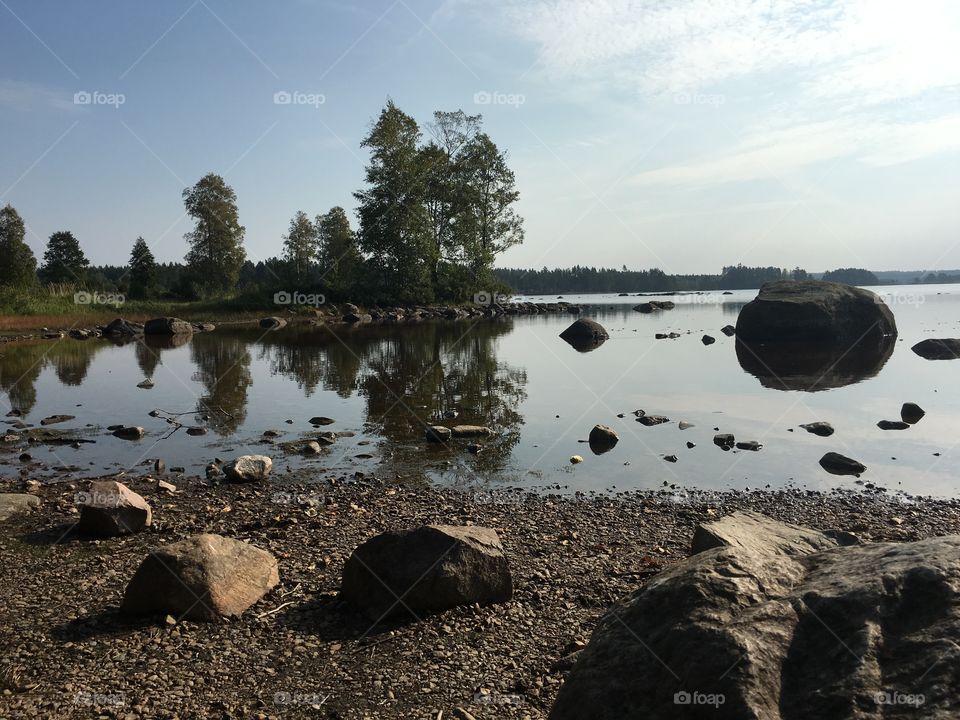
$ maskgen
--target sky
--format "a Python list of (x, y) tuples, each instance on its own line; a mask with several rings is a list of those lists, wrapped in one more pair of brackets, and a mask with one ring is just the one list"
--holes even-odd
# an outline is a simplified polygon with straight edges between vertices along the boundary
[(388, 97), (424, 126), (436, 109), (483, 113), (485, 130), (508, 155), (517, 180), (527, 239), (497, 260), (503, 267), (658, 267), (669, 273), (712, 273), (736, 263), (822, 270), (844, 267), (933, 271), (960, 267), (960, 7), (956, 0), (766, 0), (390, 0), (347, 3), (316, 0), (168, 0), (152, 3), (117, 0), (0, 0), (0, 204), (11, 203), (25, 219), (29, 243), (39, 258), (51, 232), (72, 230), (94, 264), (124, 264), (136, 237), (144, 236), (159, 261), (181, 261), (190, 224), (180, 193), (209, 171), (221, 174), (236, 191), (250, 259), (279, 255), (283, 234), (298, 209), (314, 215), (341, 204), (352, 217), (367, 157), (360, 143)]

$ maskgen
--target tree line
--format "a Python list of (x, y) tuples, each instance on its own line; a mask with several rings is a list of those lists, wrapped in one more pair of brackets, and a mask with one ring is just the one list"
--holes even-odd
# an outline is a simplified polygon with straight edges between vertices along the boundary
[(91, 267), (77, 238), (69, 231), (54, 232), (49, 239), (40, 265), (25, 240), (25, 222), (10, 204), (0, 210), (0, 288), (32, 291), (39, 285), (63, 285), (73, 289), (118, 290), (134, 298), (203, 299), (280, 290), (316, 291), (340, 299), (354, 298), (371, 303), (422, 303), (464, 300), (495, 282), (492, 271), (497, 255), (523, 240), (523, 220), (514, 210), (519, 194), (507, 156), (482, 129), (482, 117), (458, 111), (436, 111), (424, 130), (389, 99), (361, 145), (370, 152), (364, 187), (355, 192), (357, 228), (353, 229), (346, 211), (339, 206), (313, 216), (299, 209), (291, 219), (278, 256), (256, 263), (247, 259), (236, 194), (220, 175), (211, 172), (182, 193), (184, 206), (195, 227), (184, 236), (189, 248), (183, 263), (159, 264), (142, 236), (134, 240), (128, 265)]

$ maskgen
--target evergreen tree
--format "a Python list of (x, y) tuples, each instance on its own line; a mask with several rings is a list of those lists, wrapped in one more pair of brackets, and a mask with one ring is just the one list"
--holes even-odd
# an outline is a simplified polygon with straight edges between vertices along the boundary
[(130, 258), (129, 269), (130, 280), (129, 293), (132, 298), (142, 299), (147, 298), (155, 293), (157, 286), (157, 277), (158, 271), (155, 259), (143, 237), (138, 237), (133, 246)]
[(303, 211), (298, 211), (290, 223), (288, 233), (284, 237), (284, 258), (289, 264), (293, 271), (296, 280), (303, 280), (306, 276), (311, 264), (316, 260), (317, 252), (317, 228)]
[(36, 284), (36, 259), (31, 249), (25, 242), (25, 228), (23, 220), (15, 209), (9, 204), (0, 210), (0, 279), (0, 287), (28, 288)]
[(86, 281), (86, 272), (89, 262), (85, 256), (78, 242), (70, 231), (57, 231), (50, 236), (44, 255), (44, 263), (40, 270), (40, 276), (43, 281), (49, 283), (70, 283), (82, 286)]
[(350, 225), (347, 215), (342, 207), (333, 207), (327, 214), (317, 216), (316, 225), (319, 243), (319, 257), (325, 285), (338, 295), (348, 295), (355, 289), (362, 266), (363, 260), (357, 247), (356, 236)]
[(235, 289), (245, 257), (243, 244), (245, 229), (239, 222), (236, 194), (221, 176), (211, 173), (199, 180), (194, 186), (183, 191), (184, 204), (188, 214), (196, 220), (195, 229), (184, 236), (191, 248), (186, 256), (187, 266), (196, 290), (200, 295), (225, 293)]

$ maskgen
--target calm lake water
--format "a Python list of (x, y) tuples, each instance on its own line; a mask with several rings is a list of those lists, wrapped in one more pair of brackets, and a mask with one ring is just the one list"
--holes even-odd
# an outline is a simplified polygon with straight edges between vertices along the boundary
[[(593, 352), (579, 353), (557, 336), (576, 317), (566, 314), (349, 328), (290, 327), (277, 331), (222, 327), (174, 346), (133, 343), (118, 346), (104, 340), (40, 342), (0, 346), (0, 408), (19, 408), (30, 426), (55, 413), (75, 415), (76, 419), (49, 427), (95, 443), (34, 447), (29, 452), (48, 468), (21, 464), (16, 453), (0, 454), (0, 476), (49, 474), (53, 468), (70, 467), (77, 478), (150, 465), (155, 457), (198, 474), (214, 458), (261, 452), (272, 456), (279, 476), (288, 468), (311, 467), (324, 476), (362, 471), (390, 479), (425, 477), (434, 482), (484, 488), (511, 486), (591, 491), (662, 488), (664, 484), (709, 490), (797, 486), (810, 489), (855, 488), (871, 483), (897, 493), (960, 496), (956, 444), (960, 436), (959, 361), (925, 361), (909, 349), (922, 338), (960, 336), (960, 289), (956, 286), (900, 286), (873, 289), (886, 298), (895, 313), (901, 336), (887, 347), (831, 358), (796, 350), (755, 362), (720, 331), (757, 292), (676, 296), (674, 310), (645, 315), (631, 309), (645, 298), (596, 295), (563, 297), (606, 326), (611, 339)], [(467, 439), (440, 446), (424, 442), (424, 423), (438, 422), (450, 410), (459, 414), (444, 424), (481, 424), (496, 430), (478, 456), (466, 452)], [(860, 479), (830, 475), (817, 462), (829, 450), (863, 461), (868, 470)], [(283, 446), (329, 430), (347, 433), (321, 455), (307, 459)], [(928, 412), (920, 423), (904, 431), (880, 431), (878, 420), (897, 420), (904, 401), (916, 402)], [(583, 442), (596, 422), (613, 426), (621, 439), (613, 450), (598, 456)], [(716, 430), (763, 443), (762, 451), (723, 451), (711, 443)], [(205, 427), (208, 434), (194, 437), (149, 413), (156, 409), (179, 414), (180, 423)], [(106, 428), (112, 424), (143, 425), (147, 434), (140, 442), (113, 438)], [(825, 419), (837, 429), (832, 438), (815, 437), (796, 426)], [(671, 418), (669, 423), (645, 428), (631, 413), (637, 409)], [(307, 420), (326, 415), (337, 422), (316, 430)], [(655, 340), (655, 333), (681, 332), (679, 339)], [(280, 431), (272, 446), (264, 441), (263, 432)], [(700, 343), (705, 332), (717, 339), (710, 347)], [(153, 389), (137, 388), (146, 376), (153, 379)], [(582, 455), (585, 462), (571, 466), (571, 455)], [(681, 419), (695, 427), (680, 431)]]

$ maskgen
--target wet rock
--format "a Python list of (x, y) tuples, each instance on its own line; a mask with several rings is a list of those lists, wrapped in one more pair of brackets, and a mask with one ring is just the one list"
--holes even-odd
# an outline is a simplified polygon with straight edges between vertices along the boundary
[(321, 445), (331, 445), (335, 443), (337, 439), (337, 434), (331, 431), (326, 432), (318, 433), (317, 440)]
[(733, 434), (725, 433), (715, 434), (713, 440), (714, 444), (726, 451), (732, 449), (735, 445), (735, 438)]
[(901, 419), (905, 422), (911, 424), (916, 424), (922, 419), (926, 412), (916, 404), (911, 402), (903, 403), (901, 410)]
[(721, 329), (721, 331), (725, 336), (730, 337), (734, 336), (736, 334), (736, 330), (734, 326), (728, 324)]
[(320, 454), (321, 450), (321, 445), (316, 441), (308, 441), (304, 446), (302, 452), (307, 455), (316, 455)]
[(187, 434), (193, 436), (201, 436), (207, 433), (206, 429), (202, 427), (189, 427), (186, 431)]
[(586, 318), (579, 318), (564, 330), (559, 337), (581, 352), (586, 352), (597, 348), (609, 338), (608, 332), (599, 322)]
[(275, 429), (267, 429), (262, 434), (263, 437), (271, 438), (275, 438), (281, 436), (281, 432)]
[(214, 463), (210, 463), (205, 466), (205, 474), (208, 479), (216, 478), (221, 472), (221, 468), (218, 464)]
[(799, 427), (812, 434), (822, 437), (826, 437), (830, 436), (834, 433), (834, 429), (830, 423), (823, 421), (818, 421), (813, 423), (801, 424)]
[(606, 452), (612, 449), (617, 443), (619, 438), (615, 431), (608, 426), (601, 424), (597, 424), (591, 430), (589, 436), (589, 445), (593, 453), (598, 455)]
[(452, 435), (452, 431), (444, 426), (434, 425), (427, 427), (425, 435), (427, 441), (437, 443), (443, 443), (448, 441)]
[(877, 424), (878, 427), (883, 430), (904, 430), (910, 427), (909, 423), (902, 421), (881, 420)]
[(713, 337), (705, 334), (701, 339), (701, 341), (705, 346), (714, 344), (717, 340)]
[(655, 339), (675, 339), (680, 337), (680, 334), (675, 332), (671, 332), (669, 333), (655, 333)]
[(72, 339), (83, 340), (89, 339), (93, 335), (89, 330), (76, 328), (70, 330), (68, 334)]
[(75, 415), (59, 414), (46, 417), (40, 421), (40, 425), (45, 426), (64, 422), (75, 419)]
[(492, 430), (489, 428), (484, 426), (468, 425), (457, 425), (450, 429), (452, 433), (453, 437), (474, 437), (487, 436), (492, 434)]
[(263, 455), (243, 455), (224, 465), (222, 469), (227, 479), (232, 482), (252, 482), (264, 480), (271, 472), (273, 463), (270, 457)]
[(812, 280), (796, 281), (784, 280), (763, 284), (756, 299), (743, 307), (737, 319), (736, 332), (738, 339), (745, 341), (807, 340), (812, 341), (855, 341), (870, 337), (895, 336), (897, 332), (895, 320), (892, 312), (874, 292), (838, 283)]
[(111, 481), (92, 482), (88, 491), (78, 495), (80, 510), (79, 531), (84, 534), (97, 537), (111, 537), (136, 533), (152, 525), (152, 509), (144, 498), (119, 482)]
[(859, 475), (866, 471), (866, 467), (861, 463), (843, 455), (835, 452), (828, 452), (820, 459), (820, 465), (829, 473), (839, 475), (853, 475), (859, 477)]
[(921, 357), (928, 360), (951, 360), (960, 357), (960, 339), (927, 339), (916, 344), (912, 347), (912, 351)]
[(669, 422), (669, 418), (661, 415), (648, 415), (644, 414), (639, 416), (636, 421), (647, 427), (663, 424)]
[(164, 460), (157, 458), (154, 463), (154, 469), (155, 473), (159, 474), (163, 474), (166, 470), (166, 464)]
[(344, 566), (341, 593), (343, 599), (359, 607), (374, 620), (397, 616), (413, 617), (462, 605), (508, 602), (512, 596), (512, 580), (506, 556), (497, 534), (493, 529), (476, 526), (429, 525), (410, 531), (385, 533), (372, 538), (356, 548)]
[(202, 534), (153, 550), (142, 563), (126, 588), (121, 610), (130, 615), (168, 614), (193, 620), (209, 621), (224, 617), (238, 617), (279, 582), (277, 561), (270, 553), (238, 540), (211, 534)]
[(762, 449), (762, 444), (757, 441), (741, 441), (736, 443), (736, 448), (743, 450), (756, 452)]
[(127, 440), (138, 440), (143, 438), (145, 434), (145, 428), (138, 426), (121, 426), (111, 431), (115, 437)]
[(661, 573), (600, 620), (592, 637), (563, 684), (550, 714), (551, 720), (604, 720), (698, 718), (861, 718), (887, 716), (886, 697), (923, 697), (890, 714), (944, 720), (957, 716), (956, 667), (941, 658), (957, 654), (953, 639), (960, 631), (954, 590), (960, 583), (960, 537), (948, 536), (908, 543), (885, 543), (832, 547), (812, 531), (798, 537), (795, 525), (778, 532), (772, 525), (760, 532), (751, 527), (728, 532), (724, 545), (701, 552)]
[(101, 333), (106, 337), (118, 338), (131, 337), (144, 334), (142, 324), (131, 322), (121, 318), (117, 318), (106, 326)]
[(310, 419), (309, 422), (311, 425), (318, 426), (324, 426), (332, 424), (336, 421), (331, 418), (324, 416), (315, 416)]
[(28, 512), (40, 506), (40, 498), (34, 495), (21, 493), (0, 493), (0, 522), (7, 520), (15, 515)]
[(193, 326), (188, 322), (172, 317), (158, 318), (149, 320), (144, 324), (143, 331), (145, 335), (169, 335), (192, 334), (194, 330)]
[(259, 322), (259, 327), (263, 329), (279, 329), (285, 327), (287, 323), (285, 319), (274, 316), (262, 318)]

